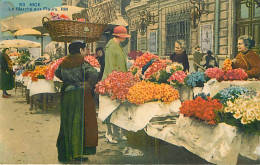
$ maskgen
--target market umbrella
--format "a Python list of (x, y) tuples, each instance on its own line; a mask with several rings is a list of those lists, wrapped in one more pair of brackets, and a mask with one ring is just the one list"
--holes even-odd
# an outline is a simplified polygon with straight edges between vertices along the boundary
[(43, 33), (47, 32), (47, 30), (43, 27), (42, 22), (42, 18), (48, 16), (46, 17), (50, 16), (50, 13), (53, 12), (56, 14), (63, 14), (67, 15), (71, 20), (72, 18), (72, 14), (81, 12), (84, 8), (82, 8), (74, 6), (70, 6), (62, 5), (64, 6), (56, 7), (51, 11), (47, 10), (43, 10), (39, 11), (25, 13), (18, 15), (16, 15), (3, 19), (0, 21), (1, 29), (2, 32), (9, 31), (13, 31), (21, 29), (32, 28), (38, 30)]
[(0, 41), (0, 48), (36, 48), (41, 46), (41, 44), (37, 42), (26, 40), (18, 39), (15, 39), (11, 40), (6, 40)]
[(16, 31), (13, 35), (16, 36), (32, 36), (41, 37), (41, 56), (43, 53), (43, 36), (45, 35), (49, 35), (46, 33), (44, 34), (37, 30), (30, 28), (24, 28), (26, 29), (21, 29)]
[[(45, 17), (49, 17), (51, 12), (53, 12), (56, 14), (63, 14), (67, 15), (71, 20), (72, 18), (72, 14), (81, 12), (84, 8), (82, 8), (74, 6), (68, 6), (64, 5), (62, 6), (53, 8), (53, 11), (45, 10), (38, 11), (25, 13), (24, 14), (16, 15), (9, 17), (0, 21), (1, 29), (2, 32), (9, 31), (23, 30), (24, 32), (28, 31), (23, 29), (34, 29), (40, 31), (42, 35), (43, 34), (48, 32), (47, 29), (43, 27), (42, 22), (42, 18)], [(42, 43), (41, 56), (43, 53), (43, 41), (42, 39)]]

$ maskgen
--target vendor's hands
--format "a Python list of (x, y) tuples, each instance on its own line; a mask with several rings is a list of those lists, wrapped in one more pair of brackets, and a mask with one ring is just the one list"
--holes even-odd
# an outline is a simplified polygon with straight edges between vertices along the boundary
[(239, 62), (236, 60), (238, 59), (234, 59), (230, 62), (235, 63)]

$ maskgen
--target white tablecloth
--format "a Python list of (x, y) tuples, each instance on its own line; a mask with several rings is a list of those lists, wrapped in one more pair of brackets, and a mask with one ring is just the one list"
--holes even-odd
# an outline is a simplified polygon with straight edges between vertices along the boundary
[(112, 114), (110, 122), (116, 125), (129, 131), (132, 131), (137, 132), (137, 131), (142, 129), (149, 123), (152, 118), (159, 116), (171, 115), (175, 115), (180, 112), (179, 111), (181, 104), (180, 100), (176, 100), (168, 104), (161, 102), (151, 102), (140, 105), (138, 105), (127, 103), (122, 103)]
[(225, 81), (219, 82), (215, 79), (210, 79), (206, 84), (205, 82), (204, 87), (202, 91), (203, 92), (207, 94), (209, 93), (211, 97), (212, 97), (218, 93), (219, 91), (224, 89), (225, 88), (229, 87), (230, 85), (234, 85), (241, 86), (254, 89), (258, 92), (260, 92), (260, 81), (229, 81)]
[(99, 95), (99, 110), (98, 117), (103, 121), (113, 112), (115, 111), (120, 104), (120, 102), (119, 101), (110, 99), (108, 96)]
[(38, 81), (34, 81), (31, 83), (30, 90), (30, 96), (32, 96), (36, 94), (45, 93), (55, 93), (55, 91), (54, 84), (52, 80), (38, 79)]
[(236, 127), (221, 123), (216, 126), (210, 126), (196, 120), (185, 117), (181, 115), (176, 124), (166, 125), (148, 125), (146, 131), (149, 136), (155, 137), (162, 140), (175, 145), (184, 147), (191, 152), (199, 156), (212, 163), (219, 164), (236, 164), (241, 145), (241, 136), (237, 132)]

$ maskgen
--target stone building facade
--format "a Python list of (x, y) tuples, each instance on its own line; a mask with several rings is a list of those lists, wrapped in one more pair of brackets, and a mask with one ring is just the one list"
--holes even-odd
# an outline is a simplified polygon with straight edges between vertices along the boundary
[[(204, 8), (200, 17), (193, 10), (197, 11), (198, 4), (193, 5), (190, 0), (132, 0), (126, 9), (131, 37), (129, 47), (130, 50), (149, 51), (162, 57), (170, 55), (174, 50), (174, 42), (178, 39), (182, 39), (186, 41), (188, 54), (190, 54), (189, 58), (192, 63), (192, 54), (196, 45), (200, 45), (204, 53), (208, 50), (210, 50), (217, 55), (220, 65), (227, 56), (233, 58), (237, 53), (236, 47), (237, 43), (237, 39), (240, 35), (247, 34), (253, 36), (256, 42), (255, 50), (259, 52), (260, 48), (260, 6), (258, 9), (256, 3), (251, 3), (253, 4), (251, 8), (246, 6), (247, 1), (243, 0), (203, 0), (205, 4), (200, 6), (200, 9)], [(252, 2), (254, 0), (246, 0)]]

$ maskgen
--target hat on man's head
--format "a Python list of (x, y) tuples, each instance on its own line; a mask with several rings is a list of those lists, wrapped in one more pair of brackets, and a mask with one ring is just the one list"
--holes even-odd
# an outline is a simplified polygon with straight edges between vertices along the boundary
[(200, 47), (201, 46), (197, 45), (196, 44), (195, 49), (200, 48)]
[(114, 33), (112, 35), (123, 38), (128, 38), (132, 35), (127, 34), (127, 29), (123, 26), (118, 26), (114, 28)]

